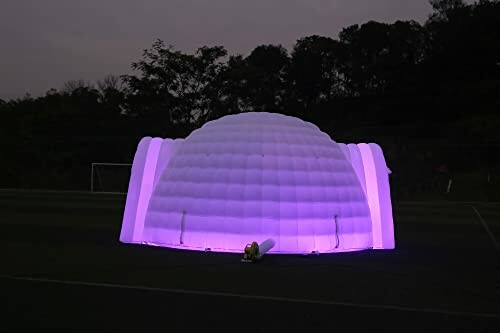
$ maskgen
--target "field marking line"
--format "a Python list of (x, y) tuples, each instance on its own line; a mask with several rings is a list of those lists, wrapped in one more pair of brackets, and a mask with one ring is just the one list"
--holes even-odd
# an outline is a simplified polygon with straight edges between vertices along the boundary
[(495, 319), (500, 319), (500, 314), (486, 313), (466, 312), (449, 310), (432, 308), (419, 308), (402, 306), (369, 304), (335, 301), (304, 299), (284, 297), (256, 295), (252, 295), (224, 292), (206, 291), (182, 289), (152, 287), (140, 285), (128, 285), (107, 283), (89, 282), (73, 280), (62, 280), (21, 276), (16, 276), (0, 274), (0, 279), (34, 282), (48, 283), (66, 285), (92, 287), (123, 289), (130, 290), (149, 291), (184, 295), (235, 298), (251, 300), (270, 301), (307, 304), (316, 305), (337, 306), (378, 310), (387, 310), (408, 312), (438, 314), (440, 315), (459, 316), (475, 317)]
[(97, 195), (101, 194), (118, 195), (125, 195), (128, 193), (126, 192), (95, 192), (80, 190), (61, 190), (39, 189), (22, 189), (4, 188), (0, 188), (0, 193), (5, 192), (29, 193), (38, 194), (79, 194), (92, 195), (97, 194)]
[(476, 204), (485, 205), (491, 205), (493, 206), (500, 205), (500, 202), (477, 201), (446, 201), (442, 200), (430, 201), (421, 201), (403, 200), (398, 202), (396, 200), (395, 204), (399, 204), (420, 205), (472, 205)]
[(479, 220), (483, 226), (490, 238), (493, 244), (497, 251), (500, 251), (500, 246), (496, 240), (495, 236), (494, 235), (491, 231), (488, 225), (481, 215), (480, 213), (475, 206), (471, 205), (471, 207), (479, 219)]
[(6, 192), (37, 193), (41, 193), (39, 194), (48, 193), (59, 193), (63, 194), (67, 193), (80, 194), (88, 194), (93, 192), (81, 190), (61, 190), (41, 189), (26, 189), (6, 188), (0, 188), (0, 192)]

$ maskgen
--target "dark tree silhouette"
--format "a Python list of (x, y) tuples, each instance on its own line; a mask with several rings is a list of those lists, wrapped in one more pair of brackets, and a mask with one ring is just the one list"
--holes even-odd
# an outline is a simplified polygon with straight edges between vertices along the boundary
[(347, 95), (351, 93), (346, 77), (346, 50), (345, 45), (340, 42), (330, 38), (318, 36), (312, 36), (298, 40), (292, 52), (289, 76), (290, 97), (300, 105), (306, 113), (310, 112), (320, 103), (331, 100), (332, 98)]
[[(50, 89), (44, 96), (36, 97), (27, 94), (22, 98), (0, 102), (0, 149), (2, 156), (0, 167), (0, 187), (87, 188), (89, 161), (131, 162), (139, 138), (144, 136), (183, 137), (207, 121), (228, 114), (249, 111), (270, 111), (294, 115), (315, 123), (336, 140), (348, 142), (375, 141), (383, 146), (395, 180), (395, 190), (399, 196), (413, 196), (422, 191), (439, 188), (440, 178), (446, 173), (478, 175), (485, 164), (491, 179), (498, 170), (498, 159), (490, 157), (500, 148), (500, 93), (500, 2), (482, 0), (473, 4), (458, 0), (432, 0), (433, 12), (423, 26), (413, 20), (390, 23), (368, 22), (343, 28), (337, 39), (326, 36), (310, 36), (299, 39), (289, 54), (281, 45), (260, 45), (247, 55), (228, 55), (223, 47), (202, 47), (192, 54), (181, 52), (157, 40), (132, 67), (134, 74), (121, 76), (108, 75), (94, 85), (84, 80), (67, 81), (60, 90)], [(471, 161), (464, 164), (464, 155)]]
[(244, 102), (248, 110), (265, 111), (275, 112), (283, 110), (283, 105), (286, 91), (285, 84), (285, 76), (287, 68), (289, 64), (289, 58), (287, 52), (282, 46), (266, 45), (262, 45), (254, 49), (249, 56), (244, 59), (244, 65), (238, 70), (243, 70), (245, 78), (241, 90)]
[(142, 60), (132, 64), (133, 69), (140, 72), (140, 76), (126, 75), (122, 77), (126, 84), (127, 100), (127, 108), (132, 115), (139, 115), (149, 117), (157, 122), (160, 131), (175, 124), (186, 126), (197, 123), (207, 118), (210, 111), (211, 99), (216, 98), (217, 91), (214, 86), (220, 73), (225, 65), (220, 61), (228, 54), (223, 47), (202, 47), (193, 55), (185, 54), (179, 51), (175, 51), (172, 46), (165, 47), (163, 41), (159, 40), (153, 44), (152, 48), (144, 51)]

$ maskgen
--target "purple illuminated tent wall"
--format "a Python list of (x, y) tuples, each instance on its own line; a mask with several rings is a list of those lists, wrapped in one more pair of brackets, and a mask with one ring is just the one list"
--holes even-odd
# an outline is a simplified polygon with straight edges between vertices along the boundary
[(246, 244), (271, 239), (276, 243), (269, 253), (309, 253), (315, 251), (320, 253), (341, 252), (368, 249), (393, 249), (395, 245), (388, 173), (382, 150), (377, 144), (338, 144), (314, 125), (293, 117), (263, 112), (251, 112), (227, 116), (207, 123), (184, 139), (175, 140), (145, 137), (139, 144), (134, 159), (120, 238), (124, 242), (196, 250), (209, 250), (223, 252), (242, 252)]

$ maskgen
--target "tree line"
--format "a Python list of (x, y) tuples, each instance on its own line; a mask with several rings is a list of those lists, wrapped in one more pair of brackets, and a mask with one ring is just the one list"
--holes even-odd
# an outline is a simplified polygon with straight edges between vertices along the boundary
[(382, 145), (396, 175), (395, 179), (402, 182), (401, 188), (408, 188), (411, 179), (425, 166), (431, 176), (434, 169), (444, 166), (448, 173), (459, 172), (480, 168), (495, 169), (498, 163), (494, 155), (500, 151), (499, 128), (500, 120), (500, 2), (489, 0), (468, 4), (460, 0), (431, 0), (433, 11), (424, 24), (413, 21), (397, 21), (391, 24), (372, 21), (343, 28), (337, 38), (313, 35), (299, 39), (290, 51), (279, 45), (259, 45), (247, 55), (229, 55), (224, 46), (202, 47), (190, 54), (177, 50), (159, 39), (144, 51), (140, 59), (130, 65), (134, 74), (118, 76), (109, 75), (94, 84), (81, 80), (66, 82), (61, 89), (51, 89), (43, 96), (34, 98), (30, 96), (7, 101), (0, 100), (2, 163), (0, 167), (0, 187), (87, 188), (89, 161), (131, 162), (138, 141), (142, 136), (184, 137), (207, 121), (229, 114), (251, 111), (277, 112), (298, 117), (316, 124), (338, 142), (376, 142)]

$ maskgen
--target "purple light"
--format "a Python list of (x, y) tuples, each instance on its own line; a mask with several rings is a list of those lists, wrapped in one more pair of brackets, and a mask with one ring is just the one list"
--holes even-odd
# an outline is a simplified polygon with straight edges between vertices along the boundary
[(361, 154), (364, 168), (366, 183), (366, 190), (367, 198), (370, 209), (373, 229), (372, 228), (373, 240), (373, 248), (382, 248), (382, 228), (380, 216), (380, 211), (377, 179), (375, 165), (370, 147), (366, 144), (358, 144)]
[(150, 142), (144, 166), (144, 171), (140, 188), (138, 204), (135, 221), (133, 236), (133, 240), (140, 240), (143, 233), (144, 223), (150, 198), (152, 193), (155, 173), (159, 153), (163, 139), (155, 138)]
[(345, 145), (336, 143), (314, 125), (292, 117), (262, 112), (232, 115), (207, 123), (183, 140), (144, 138), (139, 144), (133, 164), (120, 240), (126, 243), (136, 243), (177, 248), (226, 252), (242, 252), (247, 243), (271, 240), (275, 243), (270, 253), (344, 252), (372, 248), (394, 248), (393, 221), (387, 170), (381, 148), (375, 144)]

